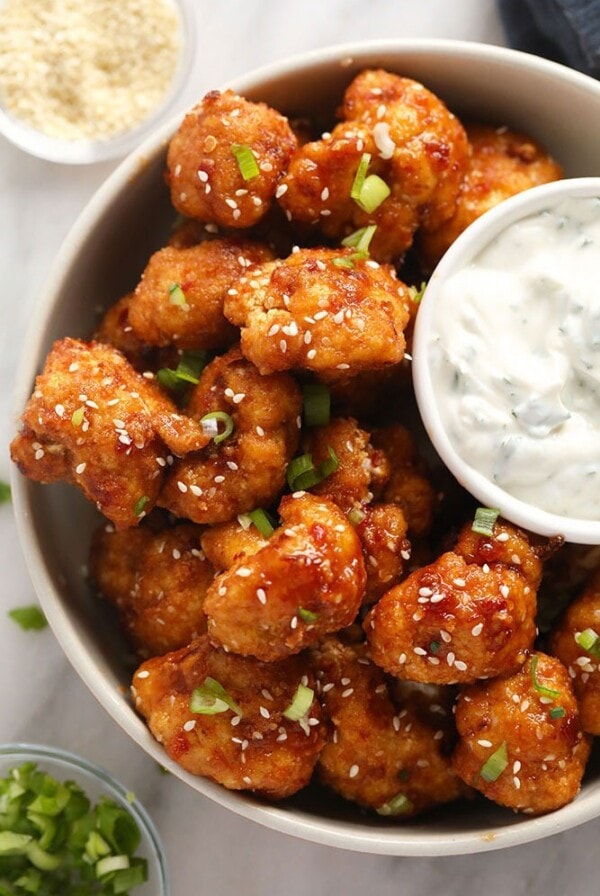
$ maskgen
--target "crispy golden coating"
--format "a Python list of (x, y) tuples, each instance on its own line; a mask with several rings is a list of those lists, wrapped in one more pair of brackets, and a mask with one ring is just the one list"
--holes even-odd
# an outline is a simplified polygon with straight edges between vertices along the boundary
[(243, 557), (217, 578), (209, 590), (204, 606), (208, 619), (208, 630), (211, 641), (233, 652), (254, 656), (268, 662), (296, 653), (325, 635), (351, 624), (357, 615), (363, 595), (366, 577), (359, 539), (345, 516), (332, 502), (299, 492), (298, 497), (286, 496), (280, 504), (281, 525), (262, 549), (250, 556)]
[(158, 503), (177, 515), (199, 523), (210, 524), (224, 522), (258, 507), (269, 506), (278, 496), (284, 487), (286, 466), (298, 447), (301, 393), (294, 380), (287, 373), (261, 376), (253, 364), (244, 359), (236, 347), (214, 360), (204, 369), (199, 383), (192, 392), (187, 413), (198, 421), (209, 413), (224, 412), (232, 418), (234, 430), (231, 436), (218, 444), (213, 441), (203, 451), (175, 461), (169, 472)]
[(423, 705), (410, 698), (398, 702), (394, 700), (382, 671), (369, 661), (362, 646), (344, 646), (336, 639), (330, 638), (316, 651), (314, 660), (324, 707), (333, 724), (333, 733), (320, 756), (317, 768), (320, 779), (343, 797), (396, 819), (407, 818), (429, 807), (454, 800), (465, 792), (464, 786), (451, 768), (450, 757), (455, 738), (452, 716), (437, 702), (439, 712), (423, 711)]
[[(232, 228), (248, 228), (257, 223), (269, 209), (279, 182), (297, 142), (286, 118), (263, 103), (252, 103), (228, 90), (224, 92), (211, 91), (186, 116), (169, 144), (166, 177), (174, 207), (184, 216)], [(245, 181), (233, 151), (236, 146), (249, 147), (258, 166), (258, 173)]]
[(372, 603), (380, 598), (401, 579), (406, 565), (411, 556), (411, 545), (407, 537), (407, 525), (402, 509), (396, 505), (381, 503), (363, 508), (364, 518), (356, 527), (362, 546), (367, 574), (367, 582), (363, 603)]
[(499, 517), (493, 527), (493, 536), (483, 535), (474, 531), (472, 522), (465, 524), (460, 531), (453, 550), (470, 564), (485, 565), (503, 564), (519, 570), (533, 590), (538, 590), (543, 572), (541, 556), (544, 551), (543, 540), (518, 528)]
[(325, 497), (334, 502), (346, 513), (372, 501), (374, 497), (380, 494), (390, 475), (390, 465), (384, 453), (372, 447), (369, 434), (359, 427), (355, 419), (333, 418), (328, 425), (308, 429), (302, 441), (303, 450), (311, 454), (315, 465), (325, 462), (330, 457), (329, 449), (333, 450), (339, 461), (339, 468), (320, 483), (311, 489), (311, 493)]
[(141, 656), (158, 656), (186, 645), (207, 629), (203, 608), (204, 596), (214, 577), (214, 569), (200, 549), (200, 528), (183, 522), (170, 529), (154, 532), (144, 527), (116, 532), (110, 525), (98, 531), (93, 541), (90, 558), (90, 575), (104, 597), (117, 607), (124, 630)]
[(438, 501), (435, 489), (427, 477), (425, 464), (417, 454), (413, 438), (405, 427), (398, 425), (392, 425), (374, 430), (372, 437), (373, 444), (387, 455), (392, 470), (391, 476), (383, 495), (385, 501), (398, 504), (403, 510), (407, 522), (409, 536), (422, 537), (430, 532)]
[(153, 361), (153, 350), (147, 345), (134, 333), (129, 316), (133, 293), (129, 293), (108, 308), (93, 336), (95, 341), (111, 345), (122, 353), (133, 367), (140, 372), (146, 371)]
[(420, 233), (417, 241), (420, 259), (426, 269), (432, 270), (448, 248), (466, 227), (482, 214), (505, 199), (531, 187), (560, 179), (563, 175), (561, 167), (549, 156), (541, 145), (528, 136), (502, 127), (498, 128), (476, 124), (465, 126), (471, 149), (471, 156), (452, 217), (433, 230)]
[(237, 519), (232, 521), (213, 526), (203, 532), (201, 539), (202, 550), (215, 568), (220, 571), (227, 569), (237, 561), (254, 554), (266, 545), (267, 541), (254, 525), (243, 527)]
[[(452, 215), (469, 156), (467, 137), (461, 125), (440, 100), (418, 82), (379, 70), (360, 73), (347, 88), (341, 110), (344, 121), (319, 140), (303, 145), (293, 157), (283, 183), (287, 188), (279, 199), (291, 219), (316, 224), (328, 237), (338, 239), (368, 224), (378, 225), (370, 246), (371, 256), (380, 261), (389, 261), (402, 255), (411, 244), (417, 228), (433, 229)], [(368, 173), (378, 175), (387, 185), (391, 193), (373, 212), (366, 212), (350, 195), (359, 165), (366, 152), (370, 158)]]
[[(300, 682), (315, 690), (304, 658), (292, 657), (277, 663), (266, 664), (252, 658), (239, 656), (211, 647), (206, 637), (201, 637), (186, 648), (143, 663), (134, 675), (132, 692), (136, 708), (146, 720), (152, 733), (164, 747), (168, 755), (190, 773), (213, 779), (230, 789), (255, 791), (275, 800), (291, 795), (308, 783), (325, 738), (321, 707), (315, 697), (306, 715), (298, 721), (290, 721), (282, 714), (292, 703)], [(238, 707), (213, 714), (203, 714), (190, 711), (190, 699), (194, 690), (203, 686), (207, 677), (219, 683)]]
[[(590, 750), (590, 738), (581, 731), (578, 708), (566, 669), (558, 660), (541, 653), (535, 653), (517, 674), (465, 687), (457, 701), (455, 717), (460, 739), (453, 757), (453, 766), (462, 779), (495, 802), (527, 814), (540, 814), (557, 809), (571, 801), (577, 795)], [(492, 769), (486, 763), (499, 750), (506, 748), (506, 765), (491, 763)]]
[(575, 639), (583, 632), (589, 634), (593, 642), (593, 633), (600, 634), (600, 571), (596, 571), (579, 597), (570, 604), (550, 637), (550, 652), (557, 657), (567, 668), (572, 681), (572, 685), (579, 704), (582, 729), (596, 736), (600, 735), (600, 657), (597, 646), (587, 649), (583, 648)]
[(65, 338), (55, 342), (22, 417), (23, 430), (12, 442), (10, 453), (22, 472), (34, 480), (46, 483), (65, 478), (75, 483), (103, 514), (119, 528), (136, 525), (151, 509), (159, 492), (170, 449), (180, 454), (201, 448), (209, 440), (198, 424), (178, 413), (176, 408), (156, 387), (135, 371), (122, 355), (110, 346)]
[(366, 369), (384, 367), (402, 360), (404, 350), (403, 330), (408, 319), (408, 291), (406, 286), (396, 279), (393, 269), (365, 259), (353, 261), (351, 268), (337, 263), (352, 257), (353, 250), (301, 249), (286, 258), (256, 267), (226, 298), (225, 314), (232, 323), (242, 327), (241, 346), (244, 354), (264, 373), (305, 367), (331, 379), (345, 378)]
[(477, 555), (471, 563), (455, 552), (446, 552), (432, 563), (412, 573), (408, 578), (385, 594), (366, 619), (364, 627), (371, 646), (374, 661), (388, 672), (410, 680), (443, 684), (464, 683), (514, 672), (525, 660), (535, 638), (536, 592), (522, 572), (520, 564), (510, 564), (500, 561), (478, 563)]
[(130, 323), (139, 339), (151, 345), (164, 346), (174, 344), (185, 350), (219, 350), (232, 344), (237, 339), (237, 330), (224, 318), (223, 307), (227, 291), (248, 268), (271, 259), (273, 254), (263, 245), (239, 238), (224, 238), (205, 241), (187, 248), (165, 247), (152, 255), (135, 290), (129, 309)]

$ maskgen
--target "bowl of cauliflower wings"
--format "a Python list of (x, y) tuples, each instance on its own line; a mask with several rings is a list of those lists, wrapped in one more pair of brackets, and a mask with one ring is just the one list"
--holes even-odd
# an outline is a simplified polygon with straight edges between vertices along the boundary
[(376, 853), (437, 855), (480, 851), (533, 840), (600, 814), (600, 786), (592, 754), (600, 726), (600, 557), (597, 550), (534, 535), (476, 503), (443, 468), (427, 438), (416, 408), (411, 377), (412, 332), (423, 288), (443, 253), (473, 220), (510, 195), (562, 177), (597, 174), (595, 148), (586, 124), (600, 113), (599, 84), (555, 64), (499, 48), (440, 41), (384, 41), (320, 50), (216, 87), (123, 163), (94, 198), (67, 240), (39, 305), (19, 376), (19, 426), (11, 445), (17, 514), (31, 575), (52, 626), (78, 672), (116, 721), (155, 759), (204, 795), (267, 826), (321, 843)]

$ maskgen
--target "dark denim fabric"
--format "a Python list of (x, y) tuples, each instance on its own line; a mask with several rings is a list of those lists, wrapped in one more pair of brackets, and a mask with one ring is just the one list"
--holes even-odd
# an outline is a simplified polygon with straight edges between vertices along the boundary
[(510, 46), (558, 61), (600, 79), (600, 0), (497, 0)]

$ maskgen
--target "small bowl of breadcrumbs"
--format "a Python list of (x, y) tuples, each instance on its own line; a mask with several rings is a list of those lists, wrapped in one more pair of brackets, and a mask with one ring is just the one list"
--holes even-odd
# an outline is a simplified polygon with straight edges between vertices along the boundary
[(150, 133), (175, 100), (187, 76), (194, 50), (194, 22), (186, 0), (63, 0), (0, 0), (0, 133), (29, 154), (54, 162), (84, 164), (124, 156)]

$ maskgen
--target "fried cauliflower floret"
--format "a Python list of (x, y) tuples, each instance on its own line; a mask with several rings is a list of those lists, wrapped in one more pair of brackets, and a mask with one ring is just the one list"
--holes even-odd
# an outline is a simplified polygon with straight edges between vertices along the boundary
[[(367, 70), (358, 75), (346, 90), (341, 110), (343, 121), (320, 140), (303, 145), (293, 157), (283, 183), (286, 189), (279, 200), (292, 220), (317, 224), (327, 237), (339, 239), (366, 225), (375, 224), (377, 228), (370, 245), (371, 256), (380, 261), (389, 261), (402, 255), (411, 245), (416, 228), (433, 229), (452, 216), (469, 155), (469, 146), (462, 126), (441, 101), (418, 82), (379, 70)], [(367, 176), (376, 175), (384, 181), (391, 193), (372, 211), (367, 211), (350, 196), (357, 172), (366, 153), (369, 161)]]
[(214, 569), (200, 550), (200, 529), (193, 525), (183, 523), (156, 533), (144, 527), (116, 532), (110, 525), (96, 532), (90, 555), (90, 574), (102, 595), (117, 608), (124, 629), (132, 643), (142, 656), (158, 656), (186, 645), (207, 629), (202, 606), (205, 594), (214, 577)]
[(363, 509), (364, 518), (357, 524), (356, 530), (361, 542), (367, 575), (367, 581), (363, 603), (372, 603), (381, 597), (402, 578), (405, 567), (411, 556), (411, 545), (407, 537), (407, 525), (402, 509), (394, 504), (373, 504)]
[(280, 504), (281, 524), (263, 548), (251, 556), (245, 556), (216, 578), (207, 595), (204, 606), (208, 619), (208, 633), (212, 642), (236, 653), (255, 656), (268, 662), (293, 654), (314, 643), (321, 637), (351, 624), (357, 615), (363, 595), (366, 577), (359, 539), (345, 515), (331, 502), (299, 492), (297, 497), (287, 495)]
[(334, 502), (346, 513), (371, 502), (374, 496), (380, 494), (390, 476), (390, 465), (384, 453), (373, 448), (370, 441), (369, 433), (359, 427), (355, 419), (334, 418), (326, 425), (309, 429), (302, 441), (303, 450), (311, 455), (315, 466), (327, 461), (332, 450), (339, 461), (339, 467), (311, 490), (313, 494), (323, 496)]
[(205, 368), (190, 398), (186, 413), (197, 420), (216, 412), (230, 415), (234, 428), (232, 434), (221, 442), (212, 441), (204, 450), (175, 461), (168, 474), (158, 503), (178, 516), (187, 518), (197, 523), (211, 524), (229, 521), (239, 514), (248, 512), (258, 507), (269, 506), (278, 496), (284, 487), (286, 466), (298, 447), (301, 394), (294, 380), (287, 374), (261, 375), (251, 362), (244, 359), (236, 347), (216, 359)]
[(484, 535), (473, 530), (473, 523), (466, 523), (460, 531), (453, 549), (455, 553), (461, 556), (470, 564), (485, 565), (504, 564), (518, 569), (533, 590), (537, 590), (541, 581), (543, 570), (542, 558), (546, 552), (546, 541), (518, 528), (499, 517), (493, 526), (493, 535)]
[(391, 476), (383, 495), (383, 500), (397, 504), (402, 508), (407, 522), (409, 536), (422, 537), (430, 533), (437, 504), (436, 491), (427, 476), (424, 462), (418, 457), (413, 439), (407, 429), (399, 425), (392, 425), (374, 430), (372, 437), (373, 444), (387, 455), (392, 471)]
[(244, 354), (263, 374), (297, 368), (306, 368), (333, 379), (350, 376), (365, 369), (384, 367), (402, 360), (404, 352), (403, 330), (408, 319), (408, 289), (396, 277), (392, 268), (361, 259), (352, 262), (352, 268), (339, 263), (353, 256), (352, 250), (300, 249), (285, 259), (257, 266), (225, 301), (225, 314), (232, 323), (242, 327), (241, 346)]
[(432, 563), (414, 572), (400, 584), (390, 590), (373, 608), (364, 624), (375, 662), (390, 673), (410, 680), (443, 684), (464, 683), (514, 672), (525, 660), (535, 638), (536, 591), (522, 572), (520, 564), (510, 565), (504, 562), (470, 562), (456, 552), (446, 552)]
[(22, 415), (23, 431), (12, 441), (11, 454), (23, 474), (37, 481), (48, 483), (62, 477), (77, 485), (99, 510), (119, 528), (136, 525), (153, 506), (160, 489), (169, 450), (182, 454), (202, 447), (209, 440), (198, 424), (182, 416), (168, 399), (133, 368), (117, 350), (100, 343), (87, 343), (67, 338), (56, 342), (48, 356), (44, 370), (37, 378), (34, 391)]
[[(299, 657), (292, 657), (279, 662), (266, 664), (252, 658), (239, 656), (211, 647), (206, 637), (201, 637), (184, 649), (144, 662), (133, 676), (132, 693), (137, 711), (145, 718), (153, 735), (164, 747), (168, 755), (190, 773), (210, 778), (230, 789), (255, 791), (272, 799), (279, 799), (289, 796), (308, 784), (324, 741), (324, 725), (319, 701), (314, 697), (305, 715), (298, 721), (292, 721), (283, 714), (293, 703), (300, 682), (314, 691), (314, 684), (305, 660)], [(225, 703), (217, 704), (222, 710), (212, 714), (194, 712), (189, 705), (195, 689), (209, 688), (207, 703), (213, 705), (210, 687), (221, 686), (234, 709)]]
[(271, 259), (273, 255), (267, 248), (248, 240), (228, 238), (209, 240), (187, 248), (164, 247), (152, 255), (135, 290), (129, 308), (129, 320), (138, 339), (152, 345), (165, 346), (172, 344), (187, 350), (220, 350), (236, 341), (238, 331), (224, 318), (223, 307), (227, 291), (248, 268)]
[(133, 367), (140, 372), (145, 371), (152, 362), (152, 349), (134, 334), (129, 315), (133, 294), (129, 293), (108, 308), (93, 336), (95, 341), (111, 345), (122, 353)]
[[(557, 657), (568, 669), (572, 685), (579, 704), (582, 729), (596, 736), (600, 735), (600, 659), (599, 644), (595, 640), (600, 633), (600, 571), (596, 571), (579, 597), (571, 603), (550, 636), (550, 652)], [(587, 648), (577, 642), (582, 639)]]
[(382, 816), (410, 817), (429, 807), (455, 800), (466, 790), (450, 766), (450, 756), (455, 738), (451, 714), (425, 713), (416, 701), (406, 700), (399, 703), (394, 700), (383, 672), (368, 659), (362, 646), (343, 646), (337, 639), (328, 639), (315, 653), (315, 662), (324, 707), (333, 725), (333, 732), (322, 752), (317, 767), (318, 776), (326, 785), (345, 798), (375, 811)]
[(203, 532), (200, 541), (203, 550), (208, 559), (217, 570), (221, 571), (227, 569), (237, 561), (254, 554), (267, 544), (267, 540), (254, 525), (243, 526), (237, 519), (229, 522), (213, 526)]
[(541, 653), (535, 653), (516, 674), (465, 687), (457, 700), (455, 718), (460, 738), (453, 757), (453, 767), (462, 779), (495, 802), (526, 814), (540, 814), (557, 809), (571, 801), (577, 795), (590, 750), (590, 738), (581, 731), (578, 709), (567, 671), (558, 660)]
[[(229, 91), (211, 91), (187, 115), (169, 144), (166, 177), (174, 207), (184, 216), (232, 228), (248, 228), (257, 223), (269, 209), (282, 175), (298, 142), (284, 116), (262, 103), (253, 103)], [(258, 170), (245, 180), (235, 154), (240, 148), (247, 148), (252, 154)]]
[(531, 187), (560, 179), (563, 175), (562, 169), (546, 152), (542, 146), (528, 136), (502, 127), (498, 128), (477, 124), (466, 125), (466, 132), (471, 148), (471, 155), (458, 197), (454, 214), (434, 230), (420, 233), (417, 241), (420, 260), (427, 270), (432, 270), (445, 252), (466, 227), (482, 214), (505, 199)]

